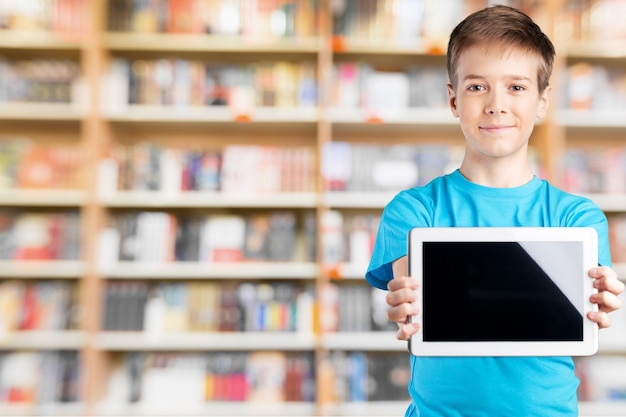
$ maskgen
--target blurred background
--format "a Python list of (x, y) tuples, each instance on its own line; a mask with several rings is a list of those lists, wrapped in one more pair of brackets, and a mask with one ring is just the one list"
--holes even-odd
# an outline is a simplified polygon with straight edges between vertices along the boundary
[[(467, 14), (488, 4), (479, 0), (0, 0), (0, 415), (402, 415), (408, 403), (409, 354), (386, 318), (385, 293), (370, 287), (363, 279), (383, 207), (399, 190), (423, 184), (458, 167), (463, 156), (463, 137), (446, 104), (445, 51), (449, 32)], [(538, 22), (557, 47), (551, 112), (537, 125), (531, 140), (531, 163), (537, 175), (568, 191), (591, 197), (608, 215), (613, 259), (619, 277), (626, 279), (626, 0), (510, 0), (499, 2), (521, 8)], [(613, 327), (601, 332), (599, 354), (576, 360), (581, 415), (626, 415), (626, 308), (613, 314)]]

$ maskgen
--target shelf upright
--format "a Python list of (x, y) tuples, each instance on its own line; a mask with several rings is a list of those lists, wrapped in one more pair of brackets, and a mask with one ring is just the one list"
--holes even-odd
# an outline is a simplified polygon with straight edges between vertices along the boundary
[(323, 152), (324, 146), (332, 140), (332, 130), (329, 111), (331, 99), (332, 67), (332, 23), (331, 0), (321, 0), (318, 21), (319, 50), (317, 60), (318, 86), (318, 105), (320, 109), (317, 125), (317, 158), (318, 164), (317, 187), (318, 200), (317, 207), (317, 255), (318, 271), (316, 279), (316, 291), (317, 297), (316, 302), (319, 307), (317, 310), (315, 350), (316, 376), (316, 399), (318, 414), (322, 414), (328, 400), (323, 394), (329, 390), (327, 384), (333, 382), (328, 380), (325, 370), (329, 362), (327, 349), (322, 343), (324, 329), (321, 323), (324, 313), (324, 305), (320, 300), (329, 279), (324, 266), (323, 226), (324, 214), (330, 209), (322, 197), (326, 191), (326, 187), (321, 171)]
[(103, 280), (97, 269), (98, 247), (98, 237), (105, 220), (105, 209), (99, 202), (97, 196), (97, 172), (96, 168), (109, 139), (106, 124), (101, 116), (100, 105), (100, 82), (106, 61), (105, 51), (103, 46), (104, 24), (106, 13), (106, 0), (91, 0), (87, 12), (88, 24), (81, 57), (83, 72), (87, 81), (88, 99), (81, 124), (81, 134), (86, 157), (85, 160), (87, 176), (87, 201), (82, 207), (83, 223), (83, 256), (86, 261), (86, 271), (80, 286), (80, 298), (83, 311), (82, 320), (82, 328), (86, 333), (87, 342), (82, 351), (82, 395), (86, 408), (85, 415), (93, 415), (95, 405), (102, 394), (105, 386), (105, 356), (94, 347), (100, 329), (102, 296), (104, 289)]

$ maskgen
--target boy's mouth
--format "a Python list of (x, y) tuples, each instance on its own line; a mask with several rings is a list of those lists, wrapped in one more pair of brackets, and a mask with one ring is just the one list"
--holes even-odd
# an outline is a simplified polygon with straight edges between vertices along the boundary
[(499, 133), (504, 132), (512, 128), (512, 127), (513, 126), (509, 125), (491, 124), (489, 125), (485, 125), (479, 126), (479, 129), (488, 132), (495, 133)]

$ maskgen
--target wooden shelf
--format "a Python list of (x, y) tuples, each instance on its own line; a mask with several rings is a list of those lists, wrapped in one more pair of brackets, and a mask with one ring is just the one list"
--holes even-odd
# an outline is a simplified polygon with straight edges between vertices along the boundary
[(86, 408), (84, 404), (80, 403), (62, 403), (40, 404), (16, 404), (0, 403), (0, 416), (84, 416)]
[(87, 341), (87, 336), (85, 332), (77, 331), (19, 331), (0, 334), (0, 348), (5, 349), (26, 350), (24, 349), (47, 350), (67, 349), (74, 350), (78, 350), (84, 347)]
[(622, 194), (604, 194), (597, 193), (593, 194), (580, 194), (590, 199), (600, 207), (603, 211), (608, 212), (622, 212), (626, 211), (626, 195)]
[(14, 103), (0, 102), (0, 120), (16, 120), (34, 122), (46, 121), (53, 122), (80, 122), (85, 115), (83, 110), (77, 105), (62, 103)]
[(105, 48), (113, 52), (143, 52), (147, 51), (158, 52), (174, 52), (178, 53), (189, 52), (223, 52), (241, 54), (245, 53), (258, 54), (269, 53), (292, 54), (316, 54), (320, 48), (320, 42), (319, 38), (248, 39), (237, 36), (226, 36), (183, 34), (149, 33), (115, 32), (107, 32), (105, 36), (104, 44)]
[(395, 332), (338, 332), (336, 333), (326, 333), (321, 336), (321, 344), (325, 349), (334, 350), (351, 350), (374, 351), (397, 351), (408, 352), (407, 341), (401, 341), (396, 338)]
[(403, 416), (409, 405), (409, 401), (379, 401), (371, 402), (367, 401), (365, 402), (345, 402), (333, 404), (329, 404), (323, 407), (323, 415), (346, 416), (360, 416), (364, 417), (371, 416)]
[(328, 192), (324, 194), (323, 201), (326, 206), (333, 208), (354, 208), (383, 209), (388, 202), (398, 193), (396, 192), (343, 192)]
[(96, 408), (95, 415), (108, 416), (116, 415), (133, 416), (181, 415), (192, 416), (305, 416), (311, 416), (316, 414), (316, 407), (315, 403), (309, 403), (297, 402), (291, 403), (287, 402), (281, 403), (229, 402), (212, 402), (200, 407), (188, 406), (181, 404), (177, 404), (170, 407), (156, 407), (149, 404), (126, 405), (108, 404), (102, 403)]
[(148, 208), (152, 207), (169, 208), (289, 208), (316, 208), (318, 198), (316, 193), (291, 193), (261, 194), (251, 195), (247, 193), (236, 194), (224, 193), (213, 193), (194, 191), (173, 193), (156, 191), (118, 191), (108, 194), (103, 192), (100, 198), (100, 203), (104, 206), (111, 208), (134, 208), (139, 207)]
[(257, 107), (250, 110), (249, 114), (238, 114), (228, 107), (224, 106), (209, 106), (203, 107), (181, 106), (169, 106), (128, 105), (106, 110), (106, 117), (110, 122), (121, 123), (136, 123), (163, 124), (192, 123), (196, 124), (203, 123), (238, 123), (244, 125), (251, 123), (313, 124), (319, 120), (319, 108), (306, 108)]
[(278, 279), (301, 280), (312, 280), (316, 278), (318, 271), (317, 264), (310, 262), (256, 262), (222, 263), (177, 262), (165, 263), (120, 262), (116, 265), (108, 266), (101, 271), (104, 276), (111, 279), (235, 279)]
[(605, 40), (601, 41), (595, 41), (573, 42), (567, 46), (567, 58), (588, 59), (598, 59), (605, 60), (609, 59), (618, 60), (626, 59), (626, 47), (623, 41), (608, 41)]
[(18, 51), (29, 50), (45, 50), (53, 52), (68, 51), (73, 51), (77, 52), (81, 50), (83, 43), (80, 39), (70, 37), (47, 31), (28, 31), (0, 30), (0, 49), (9, 50), (13, 49)]
[(155, 334), (140, 332), (101, 332), (95, 338), (95, 347), (100, 350), (109, 351), (216, 351), (224, 350), (231, 351), (279, 350), (284, 351), (306, 351), (315, 349), (315, 336), (311, 334), (302, 334), (294, 332), (240, 332), (230, 333), (226, 332), (170, 333)]
[(46, 279), (58, 278), (71, 279), (78, 279), (84, 276), (86, 272), (87, 266), (84, 261), (64, 260), (42, 260), (22, 261), (0, 260), (0, 277), (5, 278), (19, 279), (23, 278)]
[(626, 129), (626, 109), (581, 110), (571, 110), (561, 109), (556, 112), (556, 122), (568, 128), (588, 128), (611, 129), (619, 128), (620, 129)]
[(621, 401), (617, 400), (613, 402), (583, 402), (579, 403), (579, 416), (584, 417), (616, 416), (621, 416), (626, 415), (626, 400)]
[(335, 124), (358, 124), (395, 126), (404, 125), (428, 127), (429, 126), (435, 126), (458, 127), (458, 121), (447, 108), (438, 109), (436, 108), (415, 108), (395, 109), (387, 113), (383, 113), (359, 108), (354, 109), (331, 108), (328, 112), (330, 121)]
[(39, 189), (4, 189), (0, 191), (0, 206), (7, 207), (79, 207), (85, 204), (87, 199), (87, 192), (80, 190), (61, 190)]

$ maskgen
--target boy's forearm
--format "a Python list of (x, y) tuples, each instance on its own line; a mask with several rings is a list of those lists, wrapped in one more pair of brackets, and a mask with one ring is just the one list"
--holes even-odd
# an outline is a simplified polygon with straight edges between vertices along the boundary
[(402, 277), (404, 276), (408, 276), (408, 265), (407, 256), (402, 256), (404, 257), (399, 258), (392, 263), (393, 277), (396, 278)]

